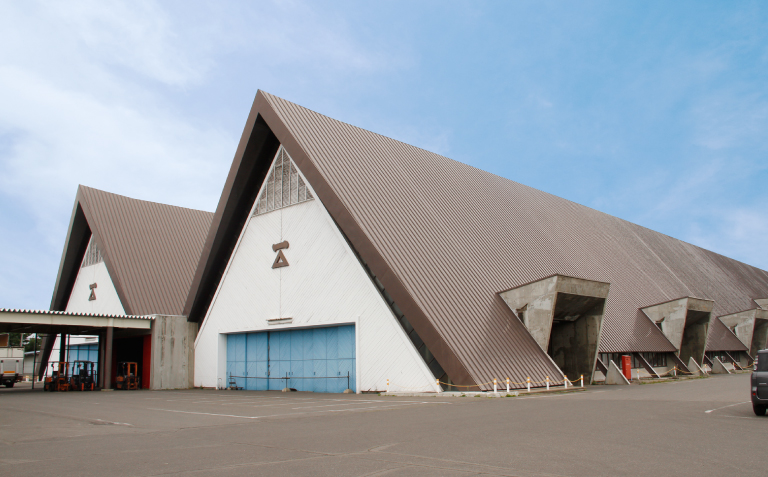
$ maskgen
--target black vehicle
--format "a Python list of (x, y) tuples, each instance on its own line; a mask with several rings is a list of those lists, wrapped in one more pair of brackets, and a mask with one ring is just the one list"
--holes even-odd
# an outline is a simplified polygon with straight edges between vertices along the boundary
[(754, 413), (759, 416), (764, 416), (768, 407), (768, 349), (758, 351), (753, 372), (751, 376), (751, 397)]

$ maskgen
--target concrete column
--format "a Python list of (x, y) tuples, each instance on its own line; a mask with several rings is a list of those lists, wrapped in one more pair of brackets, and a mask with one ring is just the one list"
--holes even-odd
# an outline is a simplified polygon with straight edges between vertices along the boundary
[(113, 327), (110, 326), (106, 328), (104, 348), (104, 371), (103, 389), (111, 389), (112, 384), (111, 380), (112, 358), (113, 336), (114, 332)]
[(185, 316), (155, 315), (152, 325), (151, 338), (152, 345), (151, 362), (151, 390), (170, 389), (187, 389), (194, 386), (194, 342), (197, 332), (197, 323), (189, 323)]
[(98, 354), (97, 358), (98, 362), (97, 377), (99, 387), (103, 387), (104, 381), (104, 370), (105, 366), (104, 353), (104, 347), (105, 337), (103, 332), (99, 332), (98, 337)]

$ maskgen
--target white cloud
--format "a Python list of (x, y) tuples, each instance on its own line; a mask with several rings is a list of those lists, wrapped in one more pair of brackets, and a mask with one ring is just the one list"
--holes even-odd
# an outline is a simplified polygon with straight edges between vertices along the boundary
[(54, 3), (45, 5), (62, 27), (72, 34), (77, 46), (87, 53), (92, 60), (108, 65), (119, 65), (137, 73), (167, 84), (181, 86), (199, 79), (211, 62), (199, 56), (190, 56), (195, 51), (184, 48), (183, 39), (177, 35), (168, 14), (157, 3), (150, 1), (139, 1), (123, 2), (96, 0), (86, 0), (80, 3)]
[[(310, 3), (290, 2), (230, 5), (182, 2), (84, 0), (75, 2), (3, 2), (0, 6), (0, 197), (0, 217), (13, 232), (0, 236), (0, 268), (7, 272), (0, 286), (0, 306), (47, 307), (78, 183), (133, 197), (210, 210), (215, 207), (241, 131), (224, 129), (194, 103), (222, 86), (209, 84), (210, 80), (237, 73), (254, 90), (266, 83), (301, 85), (320, 79), (338, 85), (350, 74), (370, 74), (387, 67), (396, 60), (382, 49), (370, 50), (351, 37), (349, 26)], [(315, 90), (318, 85), (309, 83), (305, 90)]]

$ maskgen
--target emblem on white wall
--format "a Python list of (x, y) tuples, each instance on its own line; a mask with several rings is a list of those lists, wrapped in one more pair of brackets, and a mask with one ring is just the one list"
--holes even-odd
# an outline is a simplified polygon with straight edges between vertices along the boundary
[(95, 290), (97, 287), (97, 283), (94, 283), (89, 285), (90, 291), (90, 295), (88, 299), (88, 301), (92, 301), (96, 300)]
[(277, 252), (277, 255), (273, 263), (272, 267), (273, 269), (285, 267), (290, 266), (283, 252), (284, 249), (289, 249), (289, 244), (287, 240), (272, 246), (274, 252)]

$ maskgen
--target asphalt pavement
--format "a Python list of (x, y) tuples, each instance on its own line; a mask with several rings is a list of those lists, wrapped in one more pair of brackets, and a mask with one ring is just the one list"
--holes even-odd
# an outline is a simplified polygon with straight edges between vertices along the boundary
[(0, 475), (112, 475), (268, 475), (359, 476), (407, 475), (432, 476), (498, 475), (515, 476), (643, 476), (768, 475), (765, 447), (768, 419), (754, 416), (749, 401), (749, 373), (667, 383), (624, 386), (591, 386), (581, 393), (501, 398), (391, 397), (387, 396), (204, 390), (47, 393), (29, 390), (29, 383), (0, 391)]

